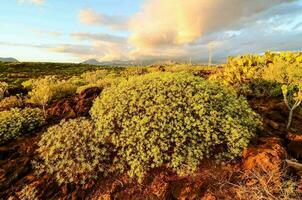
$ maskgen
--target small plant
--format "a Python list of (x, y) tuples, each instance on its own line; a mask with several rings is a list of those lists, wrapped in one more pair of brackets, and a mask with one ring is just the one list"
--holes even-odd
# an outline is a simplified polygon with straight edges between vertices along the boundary
[(29, 95), (29, 102), (35, 104), (42, 106), (44, 112), (45, 118), (46, 116), (46, 107), (52, 100), (61, 98), (75, 93), (78, 85), (72, 84), (71, 80), (70, 82), (69, 82), (65, 80), (59, 80), (57, 77), (53, 76), (47, 76), (45, 77), (40, 79), (32, 80), (27, 81), (22, 84), (24, 87), (31, 90), (28, 95)]
[(272, 80), (282, 84), (282, 91), (284, 102), (289, 110), (289, 114), (287, 126), (287, 130), (291, 127), (293, 112), (301, 105), (302, 99), (302, 54), (296, 53), (284, 53), (277, 57), (274, 58), (274, 64), (270, 64), (266, 69), (263, 74), (264, 79), (268, 80)]
[(285, 104), (289, 110), (289, 114), (287, 126), (287, 129), (289, 129), (291, 125), (292, 121), (293, 114), (294, 110), (300, 106), (302, 101), (302, 84), (299, 88), (299, 90), (294, 96), (294, 101), (293, 105), (290, 104), (288, 98), (288, 87), (287, 85), (283, 85), (282, 90)]
[(26, 185), (21, 191), (17, 193), (18, 199), (25, 200), (37, 200), (40, 199), (36, 196), (38, 196), (38, 193), (35, 187), (31, 185)]
[(23, 101), (21, 97), (15, 96), (9, 96), (11, 97), (7, 97), (1, 100), (0, 101), (0, 111), (7, 110), (15, 107), (19, 107), (23, 106)]
[(0, 100), (3, 99), (6, 92), (8, 88), (8, 84), (4, 82), (0, 82)]
[(1, 144), (17, 137), (24, 133), (31, 131), (41, 126), (45, 123), (45, 118), (43, 117), (43, 113), (40, 109), (36, 108), (34, 109), (30, 108), (20, 109), (15, 108), (8, 111), (4, 111), (0, 112), (0, 144)]
[(187, 174), (195, 171), (203, 158), (212, 156), (218, 158), (234, 158), (241, 155), (242, 150), (247, 147), (250, 139), (260, 124), (259, 117), (250, 108), (246, 100), (235, 95), (232, 91), (226, 89), (219, 84), (207, 81), (187, 73), (151, 73), (141, 76), (131, 77), (127, 80), (122, 80), (119, 84), (105, 89), (99, 98), (95, 101), (91, 111), (92, 118), (95, 122), (99, 136), (103, 141), (109, 142), (114, 146), (117, 153), (116, 162), (132, 176), (136, 176), (141, 180), (147, 171), (166, 164), (180, 174)]
[(91, 179), (97, 178), (100, 173), (106, 174), (105, 162), (108, 161), (108, 157), (107, 148), (100, 142), (99, 137), (95, 135), (93, 126), (89, 120), (83, 118), (79, 118), (67, 121), (63, 120), (59, 124), (49, 128), (43, 135), (38, 145), (39, 147), (37, 151), (39, 159), (35, 164), (36, 170), (40, 173), (45, 173), (54, 176), (58, 183), (69, 183), (84, 184)]

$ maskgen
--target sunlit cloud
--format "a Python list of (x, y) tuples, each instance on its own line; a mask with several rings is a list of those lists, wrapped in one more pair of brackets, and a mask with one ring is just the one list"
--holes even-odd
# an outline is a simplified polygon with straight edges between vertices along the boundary
[(84, 24), (92, 25), (103, 26), (109, 27), (109, 28), (118, 30), (121, 29), (126, 29), (127, 27), (127, 19), (124, 18), (126, 17), (120, 16), (108, 15), (101, 13), (99, 13), (92, 9), (89, 8), (80, 10), (78, 15), (79, 21)]
[(129, 39), (130, 43), (141, 48), (175, 44), (178, 45), (191, 43), (200, 37), (204, 34), (228, 28), (246, 20), (250, 17), (256, 14), (266, 10), (281, 3), (292, 1), (290, 0), (269, 0), (271, 1), (255, 0), (252, 1), (248, 0), (210, 0), (192, 0), (188, 1), (178, 0), (146, 0), (144, 5), (141, 11), (133, 16), (129, 23), (132, 34)]
[(42, 30), (38, 29), (34, 29), (33, 32), (39, 36), (48, 36), (55, 37), (59, 37), (63, 35), (61, 32), (55, 31)]
[[(80, 31), (70, 32), (64, 32), (64, 36), (69, 36), (65, 42), (69, 44), (61, 44), (61, 40), (54, 44), (46, 44), (38, 45), (11, 43), (6, 45), (15, 46), (26, 46), (36, 48), (42, 48), (54, 52), (71, 55), (79, 59), (95, 58), (101, 61), (120, 60), (151, 60), (164, 59), (206, 61), (211, 47), (213, 54), (213, 60), (224, 61), (228, 56), (249, 53), (261, 53), (267, 50), (301, 50), (302, 46), (298, 41), (302, 36), (302, 0), (296, 0), (211, 0), (145, 0), (139, 10), (127, 16), (110, 15), (98, 12), (96, 7), (83, 9), (78, 12), (78, 21), (92, 27), (84, 26)], [(63, 34), (55, 31), (35, 30), (35, 33), (41, 36), (48, 36), (57, 37)], [(5, 45), (4, 41), (0, 45)]]
[(70, 36), (78, 40), (98, 41), (103, 41), (115, 43), (124, 43), (126, 42), (126, 38), (109, 34), (105, 33), (92, 33), (82, 32), (79, 32), (75, 33), (71, 33)]

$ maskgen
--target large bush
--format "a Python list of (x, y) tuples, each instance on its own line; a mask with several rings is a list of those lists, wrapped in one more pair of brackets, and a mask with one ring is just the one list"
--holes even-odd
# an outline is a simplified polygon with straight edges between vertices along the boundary
[(70, 183), (83, 184), (90, 179), (96, 178), (98, 174), (105, 171), (104, 162), (108, 159), (107, 148), (100, 142), (98, 137), (94, 134), (94, 128), (89, 120), (83, 118), (79, 118), (67, 121), (63, 120), (60, 124), (51, 127), (43, 134), (41, 139), (38, 143), (39, 147), (37, 151), (39, 155), (40, 160), (36, 162), (36, 168), (38, 172), (53, 175), (59, 183)]
[(246, 100), (242, 98), (237, 98), (233, 92), (222, 87), (216, 83), (210, 82), (186, 73), (152, 73), (141, 76), (131, 77), (128, 81), (124, 80), (119, 84), (106, 89), (95, 102), (91, 110), (91, 114), (96, 124), (100, 138), (113, 144), (116, 148), (117, 156), (116, 160), (122, 168), (128, 166), (130, 175), (142, 178), (147, 170), (166, 164), (181, 174), (194, 171), (203, 158), (211, 156), (229, 158), (233, 158), (240, 155), (243, 149), (247, 146), (259, 123), (259, 118), (250, 108)]
[(39, 109), (26, 108), (22, 110), (20, 109), (12, 109), (8, 111), (4, 111), (0, 112), (0, 144), (1, 144), (22, 134), (33, 130), (41, 126), (45, 123), (45, 120), (43, 116), (43, 112)]

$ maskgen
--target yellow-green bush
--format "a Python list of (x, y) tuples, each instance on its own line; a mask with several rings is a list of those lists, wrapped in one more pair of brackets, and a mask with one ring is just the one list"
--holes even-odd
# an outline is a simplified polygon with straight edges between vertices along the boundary
[(23, 87), (30, 90), (28, 94), (28, 102), (31, 103), (39, 105), (43, 107), (43, 109), (45, 117), (46, 117), (46, 110), (45, 112), (46, 107), (51, 101), (65, 97), (69, 95), (75, 94), (77, 89), (78, 85), (74, 84), (74, 80), (70, 81), (62, 80), (58, 79), (58, 77), (54, 76), (48, 76), (39, 79), (29, 80), (22, 83)]
[(31, 108), (19, 109), (15, 108), (8, 111), (4, 111), (0, 112), (0, 144), (1, 144), (17, 137), (24, 133), (31, 131), (41, 126), (45, 123), (45, 120), (43, 116), (43, 112), (39, 109), (37, 108), (33, 109)]
[(36, 170), (40, 173), (46, 173), (54, 176), (58, 183), (69, 183), (84, 184), (89, 180), (97, 177), (100, 173), (105, 172), (104, 162), (108, 160), (107, 148), (103, 145), (101, 143), (98, 136), (94, 132), (94, 128), (89, 120), (83, 118), (80, 118), (67, 121), (63, 120), (57, 125), (51, 127), (43, 134), (41, 139), (38, 143), (39, 147), (37, 151), (39, 159), (35, 164)]
[(230, 86), (237, 90), (241, 94), (252, 96), (278, 96), (283, 94), (281, 89), (282, 85), (279, 78), (274, 77), (280, 75), (280, 73), (284, 75), (285, 71), (277, 70), (278, 66), (286, 66), (301, 65), (302, 61), (302, 53), (290, 52), (285, 52), (277, 53), (267, 52), (263, 55), (247, 55), (243, 56), (231, 57), (228, 59), (228, 63), (224, 66), (223, 70), (211, 76), (210, 78), (224, 83), (225, 85)]
[(78, 87), (77, 89), (77, 93), (81, 93), (81, 92), (86, 90), (86, 89), (94, 87), (99, 87), (97, 88), (103, 89), (119, 82), (122, 77), (117, 76), (117, 74), (109, 74), (99, 79), (94, 81), (95, 82), (85, 82), (87, 83), (83, 85)]
[(109, 141), (115, 148), (117, 156), (115, 160), (121, 168), (127, 169), (130, 175), (142, 178), (149, 169), (158, 167), (166, 164), (182, 175), (194, 171), (203, 158), (213, 156), (219, 158), (233, 158), (239, 156), (244, 148), (248, 145), (250, 139), (255, 132), (257, 127), (260, 123), (259, 117), (252, 111), (244, 98), (237, 98), (233, 92), (216, 83), (210, 82), (186, 73), (152, 73), (147, 75), (130, 77), (128, 81), (124, 80), (120, 83), (104, 90), (100, 97), (96, 99), (91, 110), (91, 115), (96, 124), (98, 135), (104, 141)]
[(274, 64), (269, 64), (269, 66), (264, 70), (263, 77), (265, 80), (269, 80), (278, 82), (278, 83), (282, 84), (282, 91), (285, 103), (289, 110), (289, 117), (288, 121), (287, 128), (290, 128), (291, 123), (292, 119), (293, 111), (301, 105), (302, 99), (302, 53), (293, 53), (285, 52), (280, 54), (280, 56), (275, 56), (273, 60), (274, 60)]

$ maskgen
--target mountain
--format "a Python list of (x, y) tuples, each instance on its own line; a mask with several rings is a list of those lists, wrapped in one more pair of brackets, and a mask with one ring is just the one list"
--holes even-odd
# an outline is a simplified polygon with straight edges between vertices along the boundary
[[(166, 63), (167, 61), (163, 61), (149, 60), (119, 60), (107, 61), (99, 62), (98, 60), (94, 59), (90, 59), (83, 62), (81, 63), (84, 64), (96, 65), (109, 66), (145, 66), (149, 65), (162, 63)], [(172, 62), (172, 61), (167, 62), (170, 63)]]
[(3, 62), (20, 62), (16, 59), (11, 57), (5, 58), (1, 58), (0, 56), (0, 61)]
[(95, 59), (89, 59), (81, 63), (86, 64), (95, 65), (99, 65), (102, 63)]

